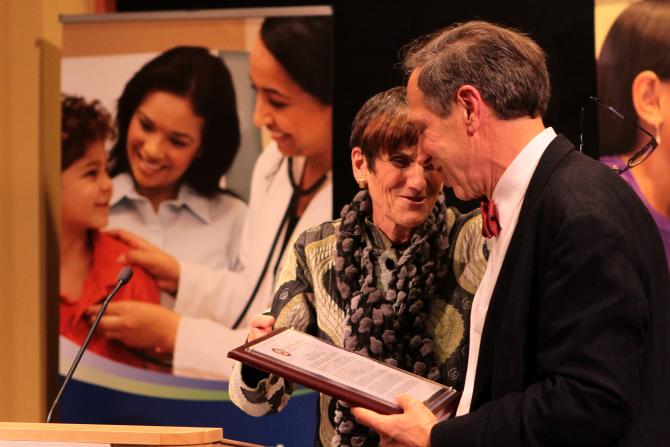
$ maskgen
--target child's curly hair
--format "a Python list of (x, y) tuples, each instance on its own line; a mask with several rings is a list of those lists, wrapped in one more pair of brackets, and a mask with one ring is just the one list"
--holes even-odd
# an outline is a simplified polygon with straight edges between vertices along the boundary
[(61, 170), (67, 169), (70, 165), (83, 156), (90, 145), (97, 141), (116, 138), (116, 132), (112, 124), (111, 116), (98, 100), (87, 102), (83, 97), (71, 95), (61, 94), (62, 109), (61, 142)]

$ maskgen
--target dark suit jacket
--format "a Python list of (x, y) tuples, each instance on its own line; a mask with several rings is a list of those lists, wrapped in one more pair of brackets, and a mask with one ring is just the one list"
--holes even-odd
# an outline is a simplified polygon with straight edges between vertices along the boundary
[(531, 180), (491, 301), (484, 326), (470, 414), (437, 424), (430, 433), (432, 446), (670, 446), (670, 282), (661, 241), (654, 222), (632, 189), (610, 169), (576, 151), (567, 139), (559, 135), (546, 149)]

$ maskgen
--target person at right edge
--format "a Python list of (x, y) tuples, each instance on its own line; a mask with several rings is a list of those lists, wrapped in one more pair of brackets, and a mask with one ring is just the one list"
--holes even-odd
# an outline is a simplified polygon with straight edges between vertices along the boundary
[[(618, 17), (607, 35), (598, 60), (598, 96), (603, 101), (654, 134), (658, 146), (645, 162), (621, 174), (622, 178), (634, 189), (648, 209), (655, 221), (662, 238), (670, 271), (670, 14), (670, 0), (653, 0), (633, 3)], [(625, 168), (627, 159), (650, 138), (624, 122), (607, 110), (601, 110), (599, 117), (599, 149), (602, 161), (609, 166), (620, 170)]]
[(514, 30), (478, 20), (448, 27), (408, 52), (404, 61), (408, 74), (409, 119), (420, 131), (420, 147), (442, 163), (444, 183), (462, 200), (486, 196), (487, 228), (495, 240), (480, 287), (476, 291), (471, 310), (469, 351), (464, 389), (455, 418), (438, 421), (422, 403), (406, 395), (398, 397), (404, 413), (386, 416), (361, 408), (351, 409), (358, 421), (379, 432), (382, 446), (620, 446), (670, 446), (670, 282), (659, 232), (639, 197), (613, 170), (577, 151), (567, 138), (544, 126), (542, 118), (551, 94), (545, 53), (531, 38)]

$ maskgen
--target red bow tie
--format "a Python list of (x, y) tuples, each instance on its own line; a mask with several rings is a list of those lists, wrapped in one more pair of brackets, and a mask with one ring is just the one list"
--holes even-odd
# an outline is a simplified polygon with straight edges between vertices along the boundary
[(497, 237), (501, 229), (497, 209), (493, 200), (481, 201), (482, 227), (482, 235), (486, 238)]

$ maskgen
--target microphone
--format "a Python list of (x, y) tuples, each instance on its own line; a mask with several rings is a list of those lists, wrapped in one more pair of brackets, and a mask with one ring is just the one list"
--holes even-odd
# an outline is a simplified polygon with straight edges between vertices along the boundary
[(105, 298), (97, 315), (68, 372), (53, 402), (45, 422), (50, 423), (54, 411), (64, 391), (79, 363), (97, 327), (102, 316), (111, 300), (123, 286), (129, 282), (133, 275), (133, 271), (130, 267), (126, 266), (119, 273), (116, 284), (112, 291)]

